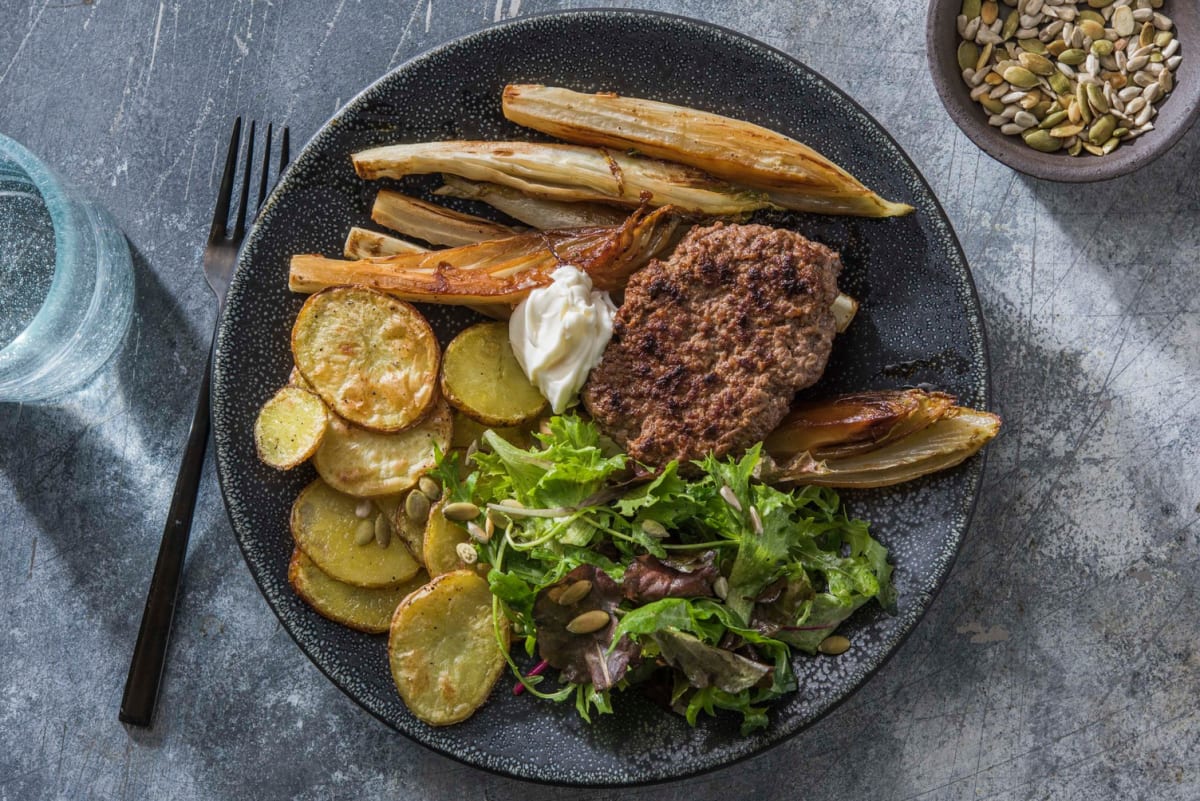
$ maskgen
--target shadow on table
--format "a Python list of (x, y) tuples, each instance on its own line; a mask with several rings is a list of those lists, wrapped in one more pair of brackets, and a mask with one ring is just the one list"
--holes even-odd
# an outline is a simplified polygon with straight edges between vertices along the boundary
[[(204, 360), (204, 342), (190, 329), (178, 303), (162, 285), (143, 254), (131, 245), (135, 280), (134, 317), (121, 349), (84, 388), (43, 405), (0, 405), (0, 470), (6, 475), (20, 505), (37, 523), (32, 535), (29, 580), (46, 583), (46, 593), (70, 592), (82, 595), (113, 639), (115, 653), (131, 651), (174, 478), (173, 467), (164, 475), (163, 464), (175, 465), (181, 453)], [(50, 540), (54, 547), (38, 547), (37, 540)], [(163, 425), (166, 418), (179, 421), (178, 425)], [(63, 567), (68, 575), (56, 577)]]

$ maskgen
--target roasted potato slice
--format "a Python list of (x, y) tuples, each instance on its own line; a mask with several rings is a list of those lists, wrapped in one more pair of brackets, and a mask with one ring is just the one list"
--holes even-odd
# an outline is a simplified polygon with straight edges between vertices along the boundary
[(507, 323), (480, 323), (466, 329), (457, 335), (447, 348), (443, 361), (440, 383), (441, 391), (448, 402), (465, 415), (489, 426), (515, 426), (537, 417), (546, 407), (547, 402), (538, 389), (529, 381), (515, 355), (509, 340), (509, 329)]
[(406, 595), (427, 583), (430, 577), (423, 571), (419, 571), (410, 579), (393, 588), (362, 588), (334, 579), (320, 569), (298, 546), (289, 564), (288, 581), (297, 595), (321, 615), (340, 624), (369, 633), (381, 633), (387, 631), (396, 608)]
[[(435, 726), (449, 725), (466, 719), (486, 701), (505, 664), (504, 653), (495, 635), (492, 611), (492, 596), (486, 580), (468, 569), (440, 575), (405, 598), (397, 608), (391, 622), (388, 649), (391, 672), (401, 698), (418, 719)], [(508, 622), (502, 615), (498, 620), (506, 644), (509, 636)]]
[(297, 387), (316, 394), (312, 388), (294, 365), (288, 377), (287, 386)]
[(352, 423), (377, 431), (399, 431), (417, 424), (435, 400), (440, 349), (432, 330), (422, 315), (408, 303), (364, 287), (336, 287), (311, 296), (300, 310), (293, 328), (291, 341), (295, 364), (306, 381), (334, 412)]
[(285, 386), (266, 402), (260, 410), (254, 426), (254, 440), (259, 459), (271, 467), (282, 470), (290, 469), (304, 462), (314, 454), (323, 440), (329, 418), (325, 404), (315, 395), (299, 387)]
[(424, 563), (429, 574), (434, 577), (467, 567), (458, 554), (457, 545), (471, 541), (468, 533), (464, 527), (444, 517), (442, 510), (445, 504), (444, 500), (435, 506), (431, 512), (425, 528), (423, 545)]
[(398, 587), (417, 573), (421, 568), (398, 537), (393, 537), (385, 548), (372, 539), (361, 545), (357, 544), (359, 536), (368, 526), (373, 537), (375, 512), (362, 519), (356, 513), (360, 500), (337, 491), (318, 478), (302, 491), (293, 504), (290, 521), (291, 532), (298, 547), (333, 579), (360, 587), (377, 588)]
[(527, 428), (523, 426), (491, 426), (483, 424), (462, 413), (456, 411), (454, 415), (453, 432), (451, 442), (451, 449), (466, 449), (474, 442), (480, 441), (484, 431), (492, 430), (507, 441), (520, 448), (527, 449), (532, 443), (532, 439)]
[(324, 440), (314, 456), (313, 463), (321, 477), (334, 488), (354, 496), (373, 497), (404, 492), (416, 484), (422, 474), (435, 465), (437, 450), (445, 452), (449, 447), (452, 424), (449, 407), (439, 401), (427, 417), (415, 427), (396, 433), (381, 433), (354, 426), (336, 417), (331, 418)]

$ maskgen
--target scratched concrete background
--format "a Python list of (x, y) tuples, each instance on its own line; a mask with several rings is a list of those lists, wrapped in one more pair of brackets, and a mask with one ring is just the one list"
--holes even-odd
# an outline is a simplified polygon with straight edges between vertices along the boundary
[[(587, 798), (1026, 799), (1200, 799), (1200, 570), (1196, 558), (1200, 493), (1200, 295), (1200, 128), (1170, 154), (1134, 176), (1093, 187), (1056, 186), (1019, 176), (979, 153), (952, 125), (933, 93), (924, 62), (924, 3), (914, 0), (643, 1), (645, 7), (691, 14), (743, 31), (801, 58), (842, 86), (890, 129), (940, 195), (971, 259), (990, 327), (997, 399), (1007, 429), (993, 447), (979, 512), (954, 571), (927, 618), (885, 670), (831, 717), (761, 758), (692, 780), (652, 789), (578, 794)], [(0, 799), (453, 798), (558, 799), (563, 791), (497, 779), (426, 752), (378, 724), (329, 684), (294, 646), (260, 597), (235, 545), (210, 468), (202, 491), (158, 723), (152, 732), (128, 732), (115, 720), (120, 693), (215, 311), (196, 264), (211, 211), (227, 123), (238, 112), (288, 123), (299, 143), (370, 80), (425, 48), (505, 18), (577, 5), (547, 0), (50, 0), (0, 5), (0, 130), (29, 145), (113, 211), (135, 247), (138, 298), (136, 322), (121, 357), (88, 388), (51, 405), (0, 408)]]

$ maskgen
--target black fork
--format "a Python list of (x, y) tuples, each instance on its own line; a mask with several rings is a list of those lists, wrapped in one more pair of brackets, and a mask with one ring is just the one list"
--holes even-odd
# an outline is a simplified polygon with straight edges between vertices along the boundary
[[(169, 509), (118, 716), (122, 722), (145, 727), (151, 726), (158, 695), (210, 428), (209, 400), (212, 363), (211, 343), (194, 415)], [(232, 231), (227, 230), (233, 195), (243, 120), (239, 117), (234, 123), (210, 232), (203, 256), (203, 272), (218, 302), (218, 322), (235, 267), (238, 251), (245, 237), (254, 160), (255, 123), (251, 121), (248, 132), (239, 201)], [(255, 211), (261, 208), (268, 190), (273, 127), (267, 124)], [(285, 126), (280, 137), (280, 153), (276, 180), (289, 162), (289, 131)]]

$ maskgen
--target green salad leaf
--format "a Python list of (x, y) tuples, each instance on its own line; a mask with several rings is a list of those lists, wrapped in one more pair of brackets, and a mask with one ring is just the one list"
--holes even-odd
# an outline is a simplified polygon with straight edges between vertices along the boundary
[[(741, 714), (745, 732), (766, 726), (769, 702), (796, 689), (791, 649), (811, 652), (853, 611), (874, 598), (890, 611), (896, 602), (886, 548), (870, 535), (867, 523), (848, 517), (835, 491), (814, 486), (783, 491), (758, 481), (762, 446), (754, 446), (740, 458), (710, 458), (684, 466), (673, 462), (656, 471), (637, 464), (613, 448), (590, 420), (570, 414), (552, 417), (531, 448), (518, 448), (489, 430), (470, 460), (470, 473), (463, 479), (454, 455), (442, 458), (436, 473), (451, 499), (471, 501), (487, 514), (495, 534), (476, 548), (495, 599), (494, 614), (507, 616), (529, 655), (561, 667), (555, 691), (540, 690), (545, 675), (527, 675), (508, 657), (521, 686), (541, 698), (574, 702), (582, 717), (612, 712), (612, 692), (626, 689), (656, 672), (668, 671), (672, 678), (672, 706), (694, 724), (698, 716), (726, 709)], [(574, 616), (599, 610), (611, 616), (609, 626), (575, 635), (571, 630)], [(589, 586), (610, 588), (572, 595), (569, 606), (555, 606), (565, 590), (589, 577)]]

